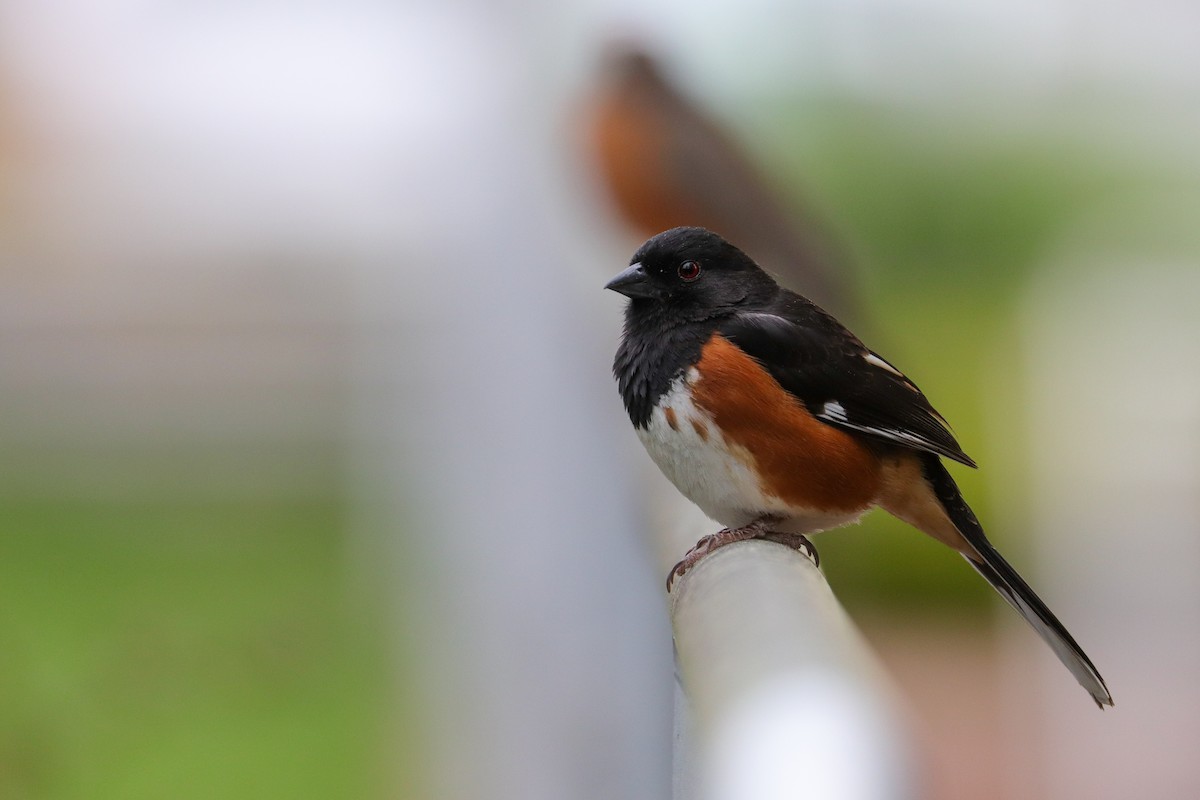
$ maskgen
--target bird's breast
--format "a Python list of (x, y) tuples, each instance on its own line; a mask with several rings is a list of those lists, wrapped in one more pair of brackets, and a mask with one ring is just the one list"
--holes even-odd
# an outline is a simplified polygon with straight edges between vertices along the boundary
[(806, 533), (849, 522), (869, 508), (878, 495), (880, 484), (879, 458), (867, 446), (848, 434), (818, 421), (768, 374), (760, 365), (723, 337), (716, 335), (703, 347), (698, 363), (677, 377), (655, 406), (646, 425), (638, 430), (641, 441), (657, 465), (680, 491), (720, 523), (736, 527), (768, 513), (793, 521), (789, 528)]
[(655, 406), (646, 425), (638, 430), (640, 440), (651, 457), (667, 478), (689, 499), (697, 504), (706, 514), (727, 526), (736, 527), (747, 523), (770, 507), (780, 511), (778, 499), (763, 493), (752, 455), (728, 442), (707, 411), (697, 406), (692, 397), (692, 387), (698, 376), (694, 367), (676, 380)]

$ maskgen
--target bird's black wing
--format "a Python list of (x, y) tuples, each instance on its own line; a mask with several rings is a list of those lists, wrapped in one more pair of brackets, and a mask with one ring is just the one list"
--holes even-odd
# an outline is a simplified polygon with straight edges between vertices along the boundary
[(887, 443), (944, 456), (974, 468), (976, 464), (962, 450), (944, 421), (917, 387), (896, 368), (868, 348), (837, 321), (810, 302), (796, 295), (787, 295), (767, 311), (738, 313), (721, 323), (719, 332), (766, 368), (783, 387), (801, 401), (814, 416), (828, 424)]

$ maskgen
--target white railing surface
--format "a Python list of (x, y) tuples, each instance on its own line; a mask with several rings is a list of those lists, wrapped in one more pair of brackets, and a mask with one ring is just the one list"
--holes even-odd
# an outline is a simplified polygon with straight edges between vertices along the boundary
[(716, 550), (675, 583), (670, 605), (675, 638), (678, 678), (674, 788), (674, 800), (792, 800), (803, 797), (824, 800), (887, 800), (916, 797), (915, 776), (886, 678), (814, 563), (807, 556), (776, 543), (749, 540)]

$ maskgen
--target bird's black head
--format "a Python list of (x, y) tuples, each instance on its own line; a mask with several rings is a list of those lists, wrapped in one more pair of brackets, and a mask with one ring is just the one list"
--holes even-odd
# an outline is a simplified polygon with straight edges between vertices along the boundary
[(605, 287), (632, 299), (631, 309), (656, 306), (672, 310), (684, 319), (701, 319), (719, 315), (769, 300), (777, 290), (777, 284), (744, 253), (711, 231), (696, 227), (678, 227), (656, 235), (641, 246), (632, 258), (630, 267), (612, 279)]

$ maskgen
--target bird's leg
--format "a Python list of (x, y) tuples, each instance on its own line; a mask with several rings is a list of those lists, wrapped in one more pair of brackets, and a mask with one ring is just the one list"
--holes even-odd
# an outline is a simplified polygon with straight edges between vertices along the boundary
[(706, 556), (714, 551), (732, 543), (758, 538), (779, 542), (795, 549), (806, 548), (812, 559), (816, 562), (816, 552), (807, 538), (801, 535), (777, 533), (769, 530), (768, 526), (779, 521), (779, 517), (764, 515), (744, 526), (733, 529), (726, 528), (700, 539), (670, 571), (666, 582), (668, 594), (671, 590), (674, 580), (684, 574)]

